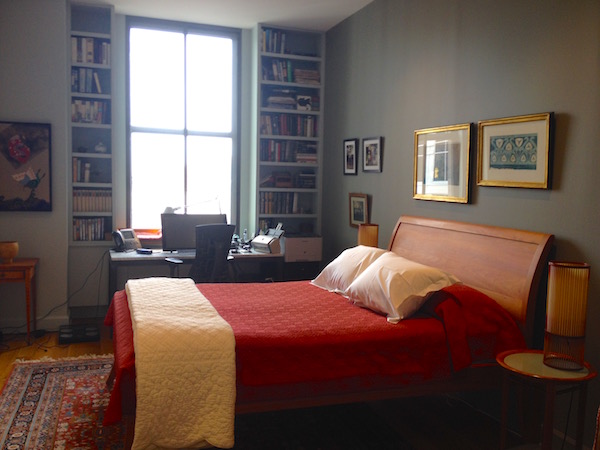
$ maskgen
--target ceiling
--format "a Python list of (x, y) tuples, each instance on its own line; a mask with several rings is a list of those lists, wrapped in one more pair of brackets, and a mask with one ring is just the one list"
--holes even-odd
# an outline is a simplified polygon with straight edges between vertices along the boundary
[(94, 3), (113, 4), (117, 14), (130, 15), (224, 26), (239, 28), (253, 28), (257, 23), (262, 23), (309, 30), (326, 31), (373, 1), (371, 0), (168, 0), (101, 0)]

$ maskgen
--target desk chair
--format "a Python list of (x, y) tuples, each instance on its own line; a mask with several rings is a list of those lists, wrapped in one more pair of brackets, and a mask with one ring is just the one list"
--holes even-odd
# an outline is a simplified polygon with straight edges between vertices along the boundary
[[(229, 280), (229, 269), (228, 264), (229, 250), (233, 234), (235, 229), (235, 225), (221, 224), (206, 224), (195, 226), (196, 240), (196, 255), (191, 267), (189, 275), (196, 283), (207, 282), (221, 282)], [(172, 269), (176, 267), (178, 273), (178, 267), (184, 261), (174, 258), (167, 258), (166, 261), (170, 264)], [(175, 272), (171, 270), (171, 277)]]

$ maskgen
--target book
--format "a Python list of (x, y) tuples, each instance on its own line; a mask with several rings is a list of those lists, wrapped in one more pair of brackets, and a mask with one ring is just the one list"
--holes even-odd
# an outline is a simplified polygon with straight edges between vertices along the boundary
[(102, 90), (99, 78), (98, 73), (94, 71), (93, 76), (95, 83), (96, 90), (98, 94), (102, 94)]

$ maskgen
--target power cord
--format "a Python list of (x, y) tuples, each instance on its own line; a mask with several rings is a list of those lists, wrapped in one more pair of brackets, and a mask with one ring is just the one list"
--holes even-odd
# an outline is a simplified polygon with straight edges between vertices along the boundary
[[(100, 299), (100, 285), (102, 280), (103, 268), (103, 262), (105, 257), (109, 254), (109, 250), (106, 250), (101, 256), (92, 272), (88, 274), (83, 283), (78, 289), (68, 296), (65, 301), (57, 305), (51, 309), (44, 315), (36, 320), (43, 320), (49, 316), (53, 312), (63, 306), (68, 305), (70, 301), (73, 297), (84, 289), (90, 279), (98, 270), (100, 267), (100, 274), (98, 282), (98, 290), (96, 306), (96, 312), (98, 312)], [(17, 326), (0, 328), (0, 331), (2, 331), (4, 336), (17, 334), (19, 333), (7, 333), (4, 331), (11, 330), (17, 330), (22, 328), (26, 326), (26, 323), (21, 324), (23, 325)], [(3, 343), (2, 348), (6, 347)]]
[(566, 422), (563, 438), (561, 446), (561, 450), (563, 450), (567, 439), (567, 435), (568, 429), (571, 413), (574, 392), (572, 391), (571, 390), (570, 397), (569, 406), (568, 408)]

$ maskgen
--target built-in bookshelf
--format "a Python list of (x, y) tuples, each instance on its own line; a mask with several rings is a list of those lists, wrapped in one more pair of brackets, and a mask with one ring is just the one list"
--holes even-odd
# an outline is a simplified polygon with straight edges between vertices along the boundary
[(265, 230), (282, 223), (287, 235), (319, 235), (321, 224), (321, 176), (323, 117), (324, 38), (322, 33), (262, 25), (258, 29), (258, 98), (257, 199), (256, 204), (259, 229)]
[(111, 6), (73, 3), (70, 6), (70, 96), (71, 118), (70, 122), (71, 138), (71, 240), (74, 244), (110, 241), (113, 227), (113, 209), (112, 194), (113, 190), (112, 167), (113, 163), (112, 152), (113, 135), (111, 114), (112, 106), (112, 73), (111, 54), (113, 10)]

